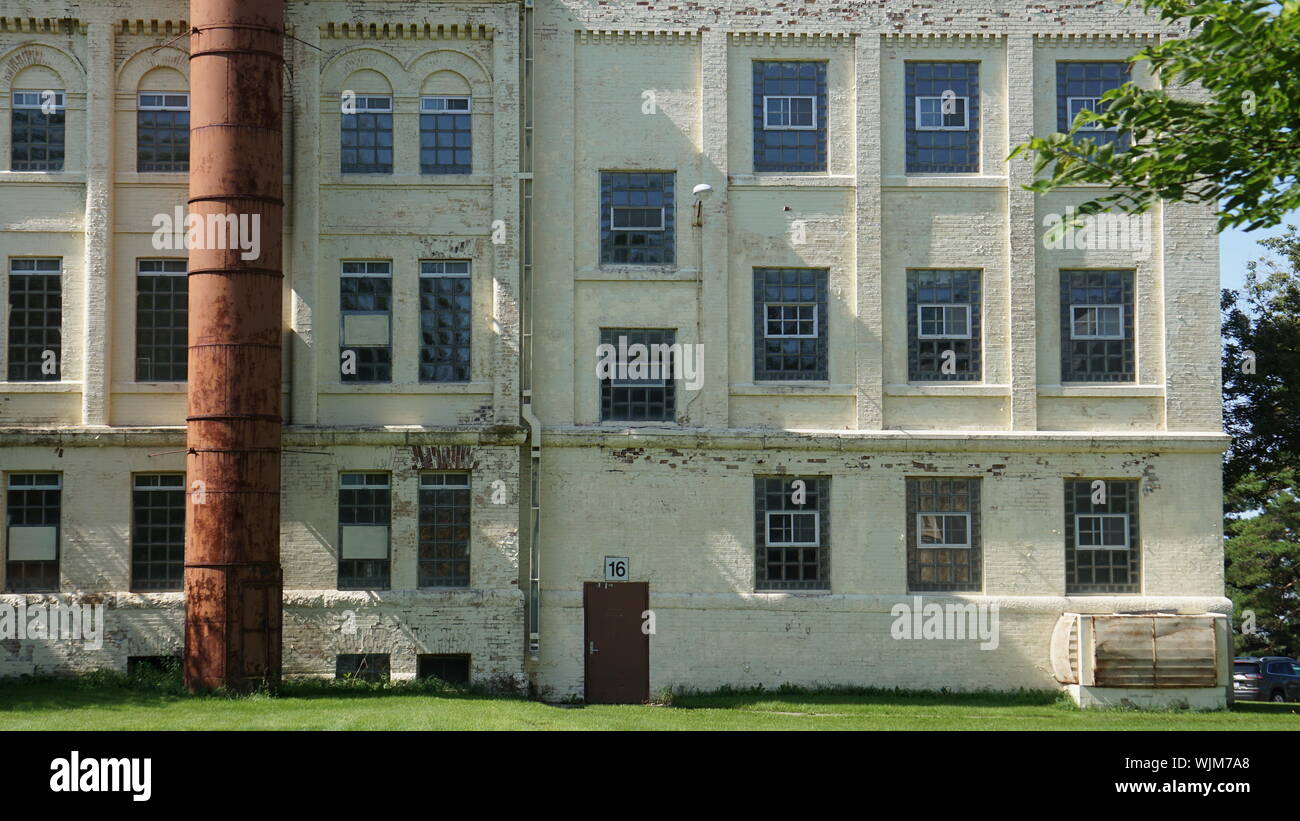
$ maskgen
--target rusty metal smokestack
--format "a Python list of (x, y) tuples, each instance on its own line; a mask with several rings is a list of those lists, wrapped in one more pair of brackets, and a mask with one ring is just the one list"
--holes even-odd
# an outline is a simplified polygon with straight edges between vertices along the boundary
[(284, 8), (283, 0), (191, 0), (191, 122), (189, 200), (191, 237), (200, 218), (204, 242), (191, 244), (189, 255), (189, 330), (187, 444), (188, 493), (185, 559), (186, 606), (184, 675), (187, 687), (198, 690), (225, 687), (240, 690), (280, 680), (282, 579), (279, 557), (282, 289), (282, 92)]

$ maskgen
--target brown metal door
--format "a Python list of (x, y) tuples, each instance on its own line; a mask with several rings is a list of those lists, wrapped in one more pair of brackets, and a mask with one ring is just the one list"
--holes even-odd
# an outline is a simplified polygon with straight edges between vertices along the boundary
[(584, 615), (585, 698), (588, 703), (620, 704), (645, 702), (649, 697), (649, 635), (642, 630), (642, 613), (648, 610), (648, 582), (587, 582), (584, 586)]

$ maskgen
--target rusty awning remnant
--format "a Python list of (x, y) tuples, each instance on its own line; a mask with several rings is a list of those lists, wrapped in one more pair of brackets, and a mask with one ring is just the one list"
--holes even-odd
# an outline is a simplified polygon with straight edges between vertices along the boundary
[(190, 70), (191, 114), (189, 209), (210, 225), (247, 226), (256, 221), (257, 247), (250, 253), (248, 242), (209, 242), (189, 250), (189, 323), (185, 582), (186, 604), (184, 675), (189, 689), (229, 688), (243, 690), (280, 679), (282, 580), (279, 555), (282, 291), (282, 92), (284, 9), (283, 0), (191, 0)]

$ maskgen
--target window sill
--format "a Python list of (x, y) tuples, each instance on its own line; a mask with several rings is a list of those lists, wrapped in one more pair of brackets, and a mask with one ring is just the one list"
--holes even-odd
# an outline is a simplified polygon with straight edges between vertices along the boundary
[(408, 382), (376, 382), (354, 383), (328, 382), (321, 384), (319, 391), (321, 395), (389, 394), (416, 395), (492, 395), (494, 383), (485, 381), (475, 382), (440, 383)]
[(787, 381), (759, 380), (751, 383), (733, 383), (730, 387), (732, 395), (745, 396), (791, 395), (846, 396), (853, 396), (857, 394), (855, 385), (833, 384), (825, 380)]
[(320, 187), (371, 187), (377, 185), (400, 188), (456, 187), (472, 187), (491, 188), (493, 184), (493, 176), (488, 174), (422, 174), (394, 173), (347, 173), (332, 172), (320, 174)]
[(0, 183), (50, 183), (69, 184), (83, 183), (87, 180), (85, 173), (81, 171), (8, 171), (0, 171)]
[(697, 268), (680, 268), (675, 266), (657, 265), (604, 265), (596, 267), (585, 267), (577, 269), (575, 273), (575, 281), (694, 281), (700, 278), (701, 271)]
[(897, 187), (902, 188), (918, 187), (941, 188), (1005, 188), (1010, 183), (1006, 175), (984, 175), (978, 172), (960, 174), (913, 172), (905, 175), (889, 175), (882, 178), (882, 187), (887, 188)]
[(111, 392), (129, 394), (185, 394), (188, 389), (188, 382), (113, 382)]
[(728, 186), (732, 188), (797, 187), (849, 188), (856, 186), (856, 177), (848, 175), (833, 175), (823, 171), (815, 172), (757, 172), (750, 174), (733, 174), (728, 177)]
[(80, 393), (83, 387), (80, 381), (19, 382), (8, 382), (0, 381), (0, 393)]
[(832, 595), (832, 591), (829, 587), (825, 589), (809, 589), (793, 590), (771, 589), (756, 589), (752, 592), (757, 595), (809, 596), (827, 596)]
[(189, 182), (189, 172), (184, 171), (170, 172), (148, 172), (122, 171), (117, 173), (115, 182), (120, 185), (170, 185), (187, 187)]
[(1089, 397), (1109, 398), (1118, 397), (1140, 397), (1159, 398), (1165, 395), (1164, 385), (1144, 385), (1129, 383), (1099, 383), (1082, 384), (1074, 383), (1059, 385), (1039, 385), (1038, 396), (1058, 398)]
[(884, 386), (884, 394), (891, 396), (929, 396), (933, 397), (952, 396), (991, 396), (1004, 397), (1010, 395), (1011, 389), (1009, 385), (988, 384), (979, 382), (923, 383), (893, 384)]

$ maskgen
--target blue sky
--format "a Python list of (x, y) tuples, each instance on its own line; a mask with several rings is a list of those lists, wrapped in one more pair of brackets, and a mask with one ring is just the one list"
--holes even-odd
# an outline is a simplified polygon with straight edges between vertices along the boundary
[(1243, 284), (1247, 261), (1266, 255), (1266, 251), (1257, 244), (1259, 240), (1267, 237), (1282, 235), (1287, 224), (1300, 225), (1300, 212), (1292, 212), (1281, 224), (1272, 228), (1261, 228), (1249, 233), (1239, 229), (1226, 230), (1220, 234), (1220, 266), (1222, 287), (1237, 289)]

